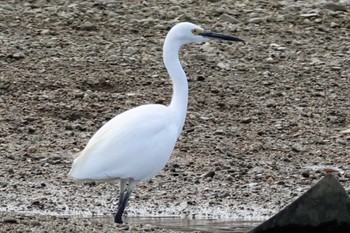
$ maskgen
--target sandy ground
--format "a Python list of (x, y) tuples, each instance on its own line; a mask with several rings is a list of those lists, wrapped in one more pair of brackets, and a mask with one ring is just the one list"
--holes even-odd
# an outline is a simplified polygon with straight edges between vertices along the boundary
[[(126, 212), (128, 216), (179, 216), (183, 218), (213, 218), (254, 220), (266, 218), (285, 206), (315, 183), (327, 172), (335, 172), (346, 189), (350, 190), (350, 172), (349, 167), (350, 135), (340, 133), (350, 127), (350, 9), (349, 0), (327, 4), (323, 1), (215, 1), (194, 1), (190, 0), (168, 1), (120, 1), (108, 0), (90, 1), (46, 0), (20, 1), (0, 1), (0, 199), (1, 231), (18, 232), (109, 232), (117, 228), (112, 222), (88, 218), (64, 217), (60, 215), (87, 216), (110, 216), (116, 209), (118, 183), (99, 183), (77, 184), (67, 178), (74, 154), (80, 151), (96, 130), (115, 115), (138, 105), (149, 103), (168, 104), (171, 96), (171, 84), (162, 62), (162, 43), (168, 30), (177, 22), (190, 21), (210, 30), (239, 36), (247, 41), (247, 45), (215, 41), (203, 44), (186, 46), (181, 52), (181, 60), (188, 76), (190, 91), (189, 108), (185, 127), (170, 161), (162, 172), (151, 181), (141, 183), (131, 198)], [(118, 227), (118, 231), (169, 231), (156, 226), (130, 223)]]

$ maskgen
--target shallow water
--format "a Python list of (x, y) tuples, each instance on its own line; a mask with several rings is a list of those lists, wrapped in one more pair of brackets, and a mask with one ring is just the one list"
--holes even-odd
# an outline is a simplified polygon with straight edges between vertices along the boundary
[[(262, 222), (256, 221), (239, 221), (211, 219), (185, 219), (169, 217), (145, 218), (128, 217), (124, 220), (128, 223), (141, 224), (150, 224), (154, 226), (158, 226), (166, 229), (184, 232), (189, 232), (198, 231), (203, 232), (222, 233), (227, 232), (240, 233), (247, 232), (255, 227)], [(109, 221), (112, 219), (108, 219)]]

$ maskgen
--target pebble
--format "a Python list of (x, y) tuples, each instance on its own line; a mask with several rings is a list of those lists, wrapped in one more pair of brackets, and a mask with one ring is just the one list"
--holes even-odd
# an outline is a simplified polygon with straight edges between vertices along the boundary
[(347, 145), (347, 140), (341, 138), (337, 138), (336, 141), (338, 143), (342, 145)]
[(48, 29), (44, 29), (40, 31), (40, 34), (43, 35), (49, 35), (50, 34), (50, 30)]
[(267, 63), (275, 63), (275, 61), (272, 57), (268, 57), (266, 60)]
[(2, 4), (1, 6), (0, 4), (0, 9), (4, 10), (13, 11), (16, 9), (11, 5), (9, 4)]
[(205, 77), (201, 75), (197, 76), (197, 81), (205, 81)]
[(36, 153), (37, 152), (37, 148), (34, 146), (30, 146), (27, 151), (28, 151), (29, 154)]
[(18, 224), (19, 223), (17, 219), (10, 217), (4, 217), (2, 220), (3, 223), (16, 224)]
[(29, 126), (28, 129), (28, 133), (33, 134), (36, 130), (34, 126)]
[(337, 23), (333, 22), (331, 22), (330, 25), (331, 28), (339, 27), (339, 25)]
[(310, 18), (314, 17), (318, 17), (319, 16), (318, 13), (308, 13), (304, 14), (300, 14), (301, 17)]
[(283, 46), (278, 45), (278, 44), (272, 43), (271, 45), (270, 43), (270, 47), (274, 50), (279, 51), (285, 51), (287, 48)]
[(206, 178), (208, 177), (213, 178), (215, 175), (215, 171), (209, 171), (203, 174), (202, 175), (201, 177)]
[(24, 53), (20, 51), (21, 52), (17, 52), (11, 55), (13, 56), (10, 56), (16, 59), (22, 59), (26, 57)]
[(330, 67), (332, 68), (330, 69), (336, 70), (340, 70), (342, 67), (342, 62), (339, 60), (335, 60), (331, 61), (328, 65)]
[(229, 70), (230, 68), (229, 64), (221, 62), (220, 61), (217, 65), (218, 67), (222, 69)]
[(69, 123), (65, 125), (65, 129), (68, 130), (73, 130), (73, 125)]
[(16, 171), (12, 168), (11, 167), (8, 171), (9, 174), (14, 174), (15, 172)]
[(310, 170), (307, 169), (302, 171), (302, 176), (306, 178), (310, 177)]
[(267, 100), (265, 104), (267, 108), (268, 107), (276, 107), (277, 105), (277, 103), (273, 100)]
[(254, 18), (252, 18), (248, 20), (249, 23), (253, 23), (258, 24), (262, 22), (262, 18), (258, 17)]
[(323, 3), (322, 8), (325, 9), (333, 11), (342, 11), (346, 12), (347, 11), (347, 7), (344, 4), (336, 3), (329, 2), (324, 4)]
[(233, 24), (238, 24), (242, 22), (240, 21), (236, 18), (232, 16), (225, 13), (223, 14), (219, 17), (219, 21), (222, 21), (227, 22)]
[(345, 130), (341, 131), (341, 134), (350, 134), (350, 129)]
[(291, 148), (293, 151), (298, 152), (302, 152), (307, 150), (301, 145), (302, 144), (296, 143), (292, 145)]
[(85, 22), (78, 27), (80, 30), (89, 31), (93, 31), (97, 29), (96, 25), (95, 25), (92, 23), (88, 21)]
[(34, 221), (30, 224), (35, 227), (41, 226), (41, 223), (37, 221)]
[(246, 124), (250, 123), (252, 120), (250, 117), (248, 117), (241, 119), (241, 121), (239, 122)]

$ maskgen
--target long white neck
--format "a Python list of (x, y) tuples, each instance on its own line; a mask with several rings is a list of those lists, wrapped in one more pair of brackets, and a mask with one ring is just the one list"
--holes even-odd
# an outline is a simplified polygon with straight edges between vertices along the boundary
[(188, 85), (186, 75), (183, 69), (179, 60), (179, 52), (181, 45), (181, 43), (171, 39), (171, 38), (166, 37), (163, 48), (163, 60), (166, 68), (172, 81), (173, 87), (173, 93), (170, 105), (169, 106), (170, 109), (173, 110), (175, 116), (178, 122), (179, 127), (178, 136), (179, 136), (184, 124), (186, 116), (188, 101)]

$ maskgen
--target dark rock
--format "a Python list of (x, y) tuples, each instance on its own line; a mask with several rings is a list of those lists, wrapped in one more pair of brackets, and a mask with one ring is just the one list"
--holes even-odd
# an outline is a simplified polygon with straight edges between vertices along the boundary
[(18, 224), (18, 220), (14, 218), (10, 217), (4, 217), (2, 220), (3, 223), (14, 224)]
[(242, 121), (239, 122), (246, 124), (250, 123), (252, 120), (251, 118), (247, 117), (240, 120)]
[(96, 25), (95, 25), (92, 23), (88, 21), (85, 22), (79, 26), (79, 29), (85, 31), (93, 31), (97, 29)]
[(310, 171), (309, 170), (305, 170), (303, 171), (302, 172), (302, 176), (306, 178), (310, 177)]
[(205, 77), (200, 75), (197, 77), (197, 81), (205, 81)]
[(274, 216), (248, 233), (281, 233), (279, 232), (290, 233), (294, 232), (303, 233), (346, 233), (350, 232), (350, 198), (338, 180), (332, 174), (327, 174), (324, 178), (315, 185), (308, 191), (291, 204)]

